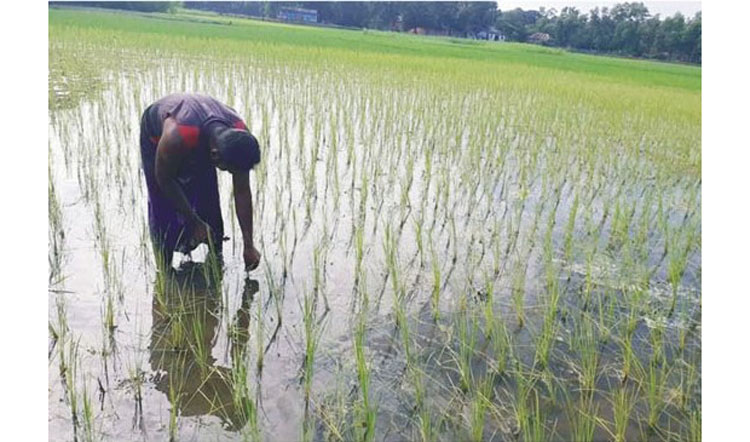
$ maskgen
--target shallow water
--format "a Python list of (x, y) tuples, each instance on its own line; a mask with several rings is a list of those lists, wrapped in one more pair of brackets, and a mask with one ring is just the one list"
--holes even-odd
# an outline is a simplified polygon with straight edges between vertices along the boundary
[[(667, 231), (680, 236), (683, 219), (696, 220), (700, 237), (700, 182), (696, 198), (678, 204), (696, 183), (676, 181), (645, 198), (646, 181), (607, 164), (616, 153), (596, 157), (602, 168), (590, 176), (572, 233), (574, 254), (565, 259), (566, 225), (574, 198), (572, 181), (586, 176), (584, 168), (573, 165), (547, 180), (559, 160), (569, 160), (554, 148), (555, 142), (526, 133), (511, 105), (494, 110), (482, 96), (404, 88), (394, 90), (308, 71), (295, 84), (263, 66), (195, 62), (188, 71), (181, 61), (166, 59), (162, 65), (110, 76), (103, 87), (71, 106), (50, 111), (50, 178), (62, 215), (60, 223), (50, 221), (52, 238), (64, 232), (61, 251), (50, 252), (50, 262), (59, 261), (60, 272), (50, 276), (50, 307), (49, 433), (52, 440), (71, 440), (85, 430), (80, 405), (87, 396), (92, 404), (93, 434), (112, 440), (164, 440), (173, 429), (178, 440), (238, 440), (252, 433), (248, 415), (239, 411), (239, 404), (254, 403), (260, 433), (267, 439), (292, 440), (303, 438), (304, 421), (312, 422), (312, 438), (337, 439), (337, 425), (346, 437), (358, 423), (352, 412), (359, 400), (352, 335), (364, 297), (356, 282), (356, 227), (363, 220), (363, 272), (368, 302), (365, 350), (372, 371), (371, 390), (377, 408), (376, 439), (411, 440), (417, 433), (413, 396), (400, 329), (395, 326), (393, 276), (387, 264), (388, 237), (393, 240), (415, 358), (425, 375), (426, 400), (439, 439), (467, 438), (468, 402), (456, 366), (461, 344), (456, 334), (463, 314), (481, 312), (487, 279), (494, 281), (492, 309), (512, 333), (517, 367), (533, 373), (536, 339), (544, 318), (546, 264), (554, 263), (561, 295), (553, 354), (548, 372), (555, 378), (552, 388), (539, 379), (546, 422), (562, 440), (569, 436), (559, 391), (577, 382), (566, 361), (577, 358), (567, 343), (577, 319), (606, 322), (615, 335), (627, 315), (628, 287), (644, 268), (651, 268), (644, 312), (634, 332), (633, 351), (643, 362), (653, 353), (648, 343), (655, 323), (663, 325), (668, 361), (687, 360), (698, 369), (698, 386), (689, 400), (700, 404), (700, 245), (691, 247), (680, 289), (677, 315), (665, 314), (671, 293), (663, 251), (666, 238), (655, 213), (646, 217), (645, 260), (623, 265), (623, 245), (612, 236), (616, 207), (633, 208), (632, 220), (664, 201)], [(242, 269), (242, 241), (231, 203), (231, 176), (219, 173), (226, 241), (220, 282), (201, 264), (207, 251), (175, 257), (176, 276), (158, 280), (147, 235), (145, 182), (140, 171), (138, 124), (141, 110), (161, 96), (177, 90), (205, 92), (235, 106), (262, 143), (262, 166), (250, 175), (255, 204), (255, 238), (264, 260), (249, 276)], [(517, 388), (515, 376), (507, 372), (493, 380), (493, 400), (498, 406), (485, 422), (484, 439), (513, 439), (517, 431), (510, 403)], [(304, 296), (315, 297), (315, 321), (323, 332), (315, 357), (311, 402), (306, 404), (302, 379), (305, 349)], [(596, 395), (603, 418), (610, 420), (609, 394), (620, 382), (615, 338), (600, 342), (601, 366)], [(489, 348), (479, 319), (471, 372), (478, 383), (486, 371)], [(520, 327), (513, 307), (514, 273), (518, 263), (527, 267), (522, 280), (527, 323)], [(433, 260), (440, 269), (440, 321), (432, 319)], [(684, 433), (684, 415), (663, 413), (660, 420)], [(680, 328), (692, 328), (684, 351), (674, 351)], [(590, 304), (581, 301), (587, 275), (596, 287)], [(643, 426), (633, 420), (626, 434), (640, 438)], [(71, 347), (77, 341), (77, 371), (72, 371)], [(71, 394), (79, 401), (78, 417), (72, 417)], [(597, 244), (593, 261), (583, 258), (590, 245)], [(466, 113), (446, 114), (441, 109), (460, 108), (465, 105)], [(623, 157), (621, 163), (642, 164), (643, 158)], [(547, 243), (543, 235), (548, 222), (555, 222)], [(545, 262), (545, 245), (553, 250), (554, 260)], [(635, 237), (637, 229), (633, 222), (626, 237)], [(64, 383), (74, 372), (72, 392)], [(113, 329), (106, 323), (111, 310)]]

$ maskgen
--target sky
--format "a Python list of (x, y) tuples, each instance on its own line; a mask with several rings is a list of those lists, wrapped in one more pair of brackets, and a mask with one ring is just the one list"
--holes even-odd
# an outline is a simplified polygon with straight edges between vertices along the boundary
[[(499, 10), (507, 10), (519, 7), (525, 10), (537, 10), (544, 5), (547, 9), (554, 8), (559, 11), (566, 6), (573, 6), (585, 13), (597, 6), (610, 8), (616, 4), (625, 2), (627, 0), (617, 1), (600, 1), (592, 0), (578, 1), (574, 0), (564, 1), (560, 0), (544, 1), (502, 0), (497, 0), (499, 5)], [(701, 10), (701, 1), (639, 0), (631, 0), (643, 2), (652, 15), (660, 14), (661, 17), (673, 16), (676, 12), (680, 12), (687, 17), (692, 17), (696, 12)]]

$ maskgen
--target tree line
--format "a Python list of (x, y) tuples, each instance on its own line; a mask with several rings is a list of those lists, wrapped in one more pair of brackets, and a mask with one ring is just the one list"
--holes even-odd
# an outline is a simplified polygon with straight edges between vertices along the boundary
[(109, 2), (105, 1), (73, 1), (69, 2), (57, 1), (50, 1), (49, 4), (55, 6), (69, 6), (90, 7), (129, 10), (147, 12), (175, 12), (182, 4), (182, 2), (168, 2), (164, 1), (160, 2), (140, 1), (113, 1)]
[(525, 11), (520, 9), (498, 12), (496, 27), (511, 41), (527, 41), (539, 33), (550, 37), (544, 44), (585, 51), (612, 53), (629, 56), (681, 61), (701, 64), (701, 11), (689, 20), (679, 13), (662, 19), (659, 15), (652, 16), (643, 3), (634, 2), (617, 4), (611, 8), (593, 8), (587, 15), (573, 7), (563, 7), (559, 13), (554, 10)]
[[(526, 42), (530, 41), (550, 46), (566, 48), (574, 50), (695, 63), (701, 64), (701, 12), (689, 19), (679, 13), (665, 18), (650, 14), (646, 6), (639, 2), (628, 2), (617, 4), (611, 8), (593, 8), (587, 14), (574, 7), (564, 7), (559, 12), (555, 9), (525, 10), (519, 8), (505, 11), (498, 8), (498, 2), (225, 2), (187, 1), (182, 3), (183, 7), (220, 13), (275, 18), (282, 7), (298, 7), (316, 10), (319, 22), (348, 27), (406, 31), (420, 27), (432, 33), (461, 37), (473, 37), (482, 31), (496, 30), (508, 41)], [(90, 6), (165, 12), (176, 9), (180, 2), (73, 2)]]
[(472, 36), (495, 27), (507, 41), (527, 42), (533, 41), (552, 46), (584, 51), (696, 63), (701, 63), (701, 12), (689, 19), (679, 13), (665, 18), (651, 14), (642, 2), (628, 2), (617, 4), (611, 8), (593, 8), (587, 14), (574, 7), (564, 7), (559, 12), (555, 9), (525, 10), (518, 8), (506, 11), (498, 9), (498, 2), (184, 2), (186, 7), (225, 13), (242, 14), (275, 18), (282, 7), (299, 7), (316, 10), (320, 22), (343, 26), (389, 30), (408, 30), (420, 27), (436, 33), (462, 37)]

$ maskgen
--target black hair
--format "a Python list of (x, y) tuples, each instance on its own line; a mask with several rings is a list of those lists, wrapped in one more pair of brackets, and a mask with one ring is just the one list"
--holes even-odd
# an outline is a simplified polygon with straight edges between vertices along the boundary
[(217, 134), (216, 141), (220, 156), (223, 162), (232, 169), (244, 171), (248, 171), (260, 162), (260, 148), (257, 140), (252, 134), (245, 130), (233, 128), (226, 128)]

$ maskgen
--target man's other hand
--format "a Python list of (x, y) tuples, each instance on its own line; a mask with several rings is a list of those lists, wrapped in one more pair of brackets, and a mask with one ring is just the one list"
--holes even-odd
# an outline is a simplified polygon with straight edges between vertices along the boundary
[(244, 248), (243, 256), (245, 265), (245, 270), (251, 271), (257, 268), (260, 262), (261, 255), (260, 254), (255, 247), (251, 245)]

